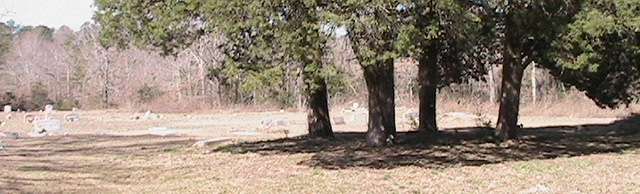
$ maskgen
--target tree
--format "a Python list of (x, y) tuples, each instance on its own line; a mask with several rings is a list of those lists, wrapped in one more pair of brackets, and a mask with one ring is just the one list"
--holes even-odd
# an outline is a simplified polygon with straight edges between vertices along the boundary
[(367, 1), (362, 0), (338, 1), (333, 9), (334, 19), (340, 25), (345, 26), (353, 50), (359, 63), (363, 70), (368, 92), (368, 100), (369, 116), (367, 136), (367, 143), (371, 146), (383, 146), (394, 143), (396, 135), (395, 112), (394, 60), (397, 58), (396, 45), (400, 24), (399, 18), (401, 2), (393, 0)]
[[(222, 22), (222, 30), (227, 39), (226, 54), (236, 63), (243, 63), (245, 68), (254, 69), (265, 69), (255, 65), (257, 63), (265, 64), (276, 63), (281, 67), (291, 63), (301, 64), (301, 74), (304, 84), (304, 93), (306, 100), (308, 127), (310, 137), (330, 138), (334, 136), (332, 129), (328, 107), (327, 84), (325, 80), (323, 59), (325, 52), (327, 34), (322, 31), (323, 8), (320, 1), (278, 0), (266, 0), (262, 1), (242, 1), (232, 2), (231, 11), (223, 13), (214, 14), (210, 20), (219, 20), (221, 16), (227, 21), (233, 21), (232, 23)], [(230, 7), (228, 4), (218, 5), (219, 2), (212, 1), (205, 5), (208, 9), (215, 8), (208, 12), (216, 13), (220, 6)]]
[[(179, 1), (170, 0), (152, 1), (96, 0), (98, 10), (96, 17), (102, 26), (103, 43), (107, 46), (115, 45), (124, 48), (129, 47), (128, 40), (132, 40), (139, 46), (151, 45), (166, 54), (173, 54), (189, 46), (201, 36), (211, 34), (222, 33), (225, 39), (224, 50), (227, 65), (249, 72), (255, 78), (252, 83), (263, 83), (264, 78), (281, 75), (282, 64), (293, 61), (303, 64), (303, 75), (305, 82), (305, 92), (308, 98), (308, 120), (310, 137), (333, 138), (327, 100), (327, 88), (325, 80), (320, 74), (325, 40), (321, 32), (321, 24), (320, 15), (316, 13), (320, 1), (280, 1), (276, 0), (248, 1), (237, 0), (231, 1), (199, 1), (195, 0)], [(270, 76), (264, 77), (265, 73), (275, 73)]]
[(10, 26), (3, 23), (0, 23), (0, 65), (3, 65), (6, 56), (9, 52), (12, 45), (13, 34), (12, 31), (13, 31)]
[(326, 138), (334, 136), (331, 124), (328, 101), (328, 86), (323, 72), (326, 72), (324, 66), (323, 58), (325, 54), (327, 38), (328, 33), (324, 33), (322, 28), (325, 24), (322, 19), (324, 8), (321, 4), (320, 0), (305, 1), (301, 0), (285, 0), (279, 2), (279, 12), (283, 14), (282, 21), (282, 30), (279, 31), (284, 39), (285, 53), (291, 60), (302, 64), (302, 74), (306, 96), (309, 135), (313, 137), (321, 137)]
[(591, 0), (584, 4), (576, 19), (554, 44), (555, 52), (550, 53), (547, 64), (553, 64), (548, 66), (556, 76), (560, 77), (563, 82), (585, 92), (587, 96), (595, 101), (598, 106), (603, 107), (616, 108), (622, 105), (627, 105), (633, 102), (637, 102), (640, 96), (640, 10), (640, 0)]
[[(3, 23), (0, 23), (0, 77), (4, 77), (4, 79), (0, 79), (0, 81), (4, 81), (5, 78), (10, 76), (8, 76), (4, 71), (8, 68), (5, 66), (6, 57), (10, 51), (12, 46), (12, 43), (13, 35), (11, 27)], [(7, 86), (4, 86), (0, 85), (0, 92), (4, 93), (5, 91), (2, 90)]]
[(543, 61), (544, 56), (551, 52), (552, 44), (572, 20), (579, 9), (580, 1), (576, 0), (495, 0), (493, 1), (479, 1), (493, 20), (497, 32), (501, 41), (502, 69), (502, 83), (499, 113), (497, 127), (497, 134), (502, 140), (512, 139), (517, 136), (518, 118), (522, 80), (525, 68), (534, 61)]
[(485, 69), (478, 54), (481, 42), (481, 18), (469, 11), (470, 6), (455, 0), (414, 0), (406, 2), (402, 9), (406, 14), (403, 30), (400, 36), (399, 47), (402, 51), (418, 61), (419, 103), (419, 130), (426, 135), (431, 135), (438, 130), (436, 119), (436, 97), (438, 89), (454, 83), (461, 83), (471, 79), (479, 79), (485, 74)]

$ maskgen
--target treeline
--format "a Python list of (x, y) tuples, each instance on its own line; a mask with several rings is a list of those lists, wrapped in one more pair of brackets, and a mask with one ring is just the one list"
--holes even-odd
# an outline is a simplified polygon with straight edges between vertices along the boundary
[[(488, 93), (500, 103), (496, 134), (503, 140), (516, 138), (525, 69), (535, 67), (551, 74), (562, 83), (556, 85), (574, 87), (584, 92), (599, 106), (613, 108), (632, 103), (638, 99), (640, 68), (640, 0), (350, 0), (342, 1), (320, 0), (241, 0), (219, 1), (185, 0), (96, 0), (96, 25), (86, 25), (78, 39), (89, 37), (90, 41), (80, 41), (77, 51), (87, 58), (86, 77), (77, 82), (80, 86), (50, 89), (55, 100), (71, 98), (97, 101), (107, 108), (138, 96), (137, 101), (152, 101), (156, 97), (170, 92), (174, 98), (202, 96), (194, 102), (241, 103), (264, 103), (274, 99), (279, 104), (292, 105), (304, 103), (308, 114), (309, 137), (330, 138), (334, 136), (329, 115), (329, 98), (353, 91), (355, 95), (366, 89), (369, 112), (367, 139), (371, 146), (393, 145), (396, 136), (395, 105), (399, 89), (415, 90), (419, 98), (419, 130), (425, 139), (436, 137), (438, 130), (436, 120), (437, 96), (445, 88), (464, 86), (474, 91), (474, 84), (487, 82), (491, 89)], [(75, 68), (84, 58), (55, 56), (64, 52), (51, 52), (50, 56), (39, 58), (45, 61), (39, 74), (14, 62), (4, 66), (16, 65), (15, 81), (24, 76), (38, 75), (29, 85), (45, 80), (45, 85), (53, 88), (52, 83), (72, 83)], [(19, 29), (5, 24), (14, 42), (20, 40)], [(359, 88), (355, 87), (353, 72), (359, 72), (365, 82)], [(48, 68), (48, 63), (66, 59), (77, 62), (59, 62), (60, 68)], [(410, 68), (399, 68), (398, 64), (410, 64)], [(398, 63), (408, 58), (414, 63)], [(14, 55), (20, 56), (20, 52), (7, 52)], [(80, 97), (67, 97), (74, 94), (84, 95)], [(16, 81), (15, 85), (29, 82)]]
[[(43, 26), (22, 26), (11, 21), (2, 25), (2, 63), (0, 67), (0, 105), (11, 105), (16, 109), (28, 111), (41, 110), (45, 104), (55, 104), (57, 109), (68, 110), (75, 108), (91, 109), (114, 108), (136, 108), (157, 111), (193, 111), (197, 109), (220, 108), (231, 105), (268, 105), (277, 108), (302, 108), (304, 101), (301, 91), (303, 82), (300, 78), (301, 66), (294, 62), (263, 72), (224, 63), (224, 56), (220, 47), (224, 42), (221, 33), (202, 37), (187, 49), (182, 50), (174, 56), (162, 56), (156, 51), (134, 47), (125, 50), (105, 49), (100, 45), (100, 26), (88, 22), (77, 31), (64, 27), (53, 29)], [(341, 35), (328, 40), (324, 60), (325, 64), (332, 64), (323, 70), (329, 90), (330, 102), (335, 105), (366, 99), (366, 86), (348, 37)], [(499, 67), (488, 63), (486, 69), (496, 69), (490, 74), (484, 75), (486, 79), (446, 86), (445, 90), (440, 92), (453, 99), (479, 99), (484, 102), (496, 101)], [(418, 94), (416, 61), (405, 55), (395, 60), (397, 102), (413, 104)], [(557, 80), (545, 72), (537, 70), (537, 85), (526, 85), (527, 91), (536, 90), (539, 97), (538, 101), (545, 97), (553, 100), (564, 93)], [(527, 96), (529, 102), (533, 102), (532, 96)]]

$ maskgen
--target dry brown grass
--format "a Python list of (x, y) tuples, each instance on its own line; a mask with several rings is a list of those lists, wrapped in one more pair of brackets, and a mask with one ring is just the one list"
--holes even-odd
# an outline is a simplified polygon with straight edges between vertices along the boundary
[(609, 124), (530, 128), (523, 131), (521, 141), (516, 144), (495, 144), (488, 134), (492, 131), (481, 128), (468, 128), (444, 131), (437, 141), (424, 143), (409, 132), (401, 133), (399, 144), (390, 148), (369, 148), (364, 145), (363, 134), (356, 132), (341, 132), (335, 141), (309, 140), (302, 138), (280, 139), (261, 141), (242, 141), (204, 150), (191, 147), (194, 140), (188, 137), (79, 135), (39, 138), (3, 139), (6, 149), (0, 152), (0, 190), (4, 193), (201, 193), (467, 193), (524, 193), (534, 190), (560, 193), (640, 193), (640, 149), (639, 119), (635, 117)]

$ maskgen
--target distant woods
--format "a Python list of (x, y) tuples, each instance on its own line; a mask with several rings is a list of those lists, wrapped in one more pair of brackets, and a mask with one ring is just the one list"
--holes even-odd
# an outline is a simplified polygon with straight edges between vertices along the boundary
[[(224, 56), (219, 46), (224, 43), (220, 36), (205, 37), (189, 48), (175, 56), (165, 57), (155, 52), (134, 48), (123, 50), (102, 48), (99, 43), (100, 26), (87, 24), (78, 31), (74, 31), (68, 28), (52, 29), (46, 27), (10, 26), (5, 24), (5, 35), (3, 47), (3, 61), (0, 66), (0, 99), (2, 104), (11, 104), (23, 110), (40, 110), (45, 103), (57, 103), (68, 109), (75, 107), (90, 109), (115, 108), (129, 108), (141, 104), (175, 104), (182, 111), (204, 108), (224, 107), (232, 104), (261, 106), (266, 103), (273, 107), (290, 108), (298, 108), (303, 100), (300, 90), (302, 86), (300, 67), (293, 63), (282, 68), (275, 68), (263, 73), (242, 69), (234, 65), (223, 65)], [(327, 80), (331, 104), (337, 105), (361, 100), (366, 91), (362, 75), (346, 37), (340, 37), (334, 40), (329, 41), (325, 59), (333, 65), (328, 67)], [(396, 60), (396, 83), (397, 97), (403, 105), (417, 101), (418, 90), (416, 62), (406, 58)], [(487, 102), (491, 100), (489, 82), (477, 81), (445, 88), (441, 92), (447, 93), (447, 98), (480, 98)], [(550, 75), (538, 72), (539, 91), (542, 98), (554, 99), (562, 96), (560, 84)], [(168, 107), (161, 110), (168, 111)]]

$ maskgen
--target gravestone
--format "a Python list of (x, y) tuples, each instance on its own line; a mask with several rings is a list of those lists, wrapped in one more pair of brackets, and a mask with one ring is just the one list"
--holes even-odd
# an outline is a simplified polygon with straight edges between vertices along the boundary
[(150, 112), (152, 111), (147, 111), (142, 117), (143, 120), (156, 120), (160, 119), (160, 115)]
[(417, 112), (409, 112), (405, 114), (405, 118), (407, 119), (409, 124), (417, 124), (419, 121), (419, 113)]
[(65, 121), (68, 122), (76, 122), (80, 120), (80, 115), (76, 113), (69, 113), (64, 116)]
[(268, 118), (261, 121), (261, 127), (264, 129), (269, 129), (275, 127), (283, 127), (288, 125), (289, 124), (287, 120), (282, 118)]
[(230, 142), (231, 140), (232, 139), (222, 137), (224, 138), (219, 138), (203, 140), (197, 142), (193, 144), (194, 147), (198, 147), (203, 148), (210, 146), (221, 144), (226, 142)]
[(45, 110), (43, 110), (47, 113), (50, 113), (54, 111), (54, 106), (50, 104), (48, 104), (45, 106)]
[(45, 119), (43, 120), (39, 120), (34, 122), (33, 135), (37, 136), (39, 135), (60, 134), (64, 133), (65, 131), (60, 120), (54, 119)]
[(3, 112), (6, 113), (11, 113), (12, 111), (12, 107), (9, 105), (5, 105), (7, 106), (4, 106)]
[(178, 134), (178, 131), (175, 129), (164, 127), (151, 127), (153, 128), (149, 128), (149, 134), (153, 135), (164, 136), (174, 135)]
[(351, 108), (353, 112), (354, 111), (355, 111), (360, 108), (360, 107), (359, 103), (353, 103)]
[(24, 117), (24, 122), (27, 123), (33, 123), (36, 119), (37, 121), (37, 119), (36, 115), (30, 114), (25, 114)]

